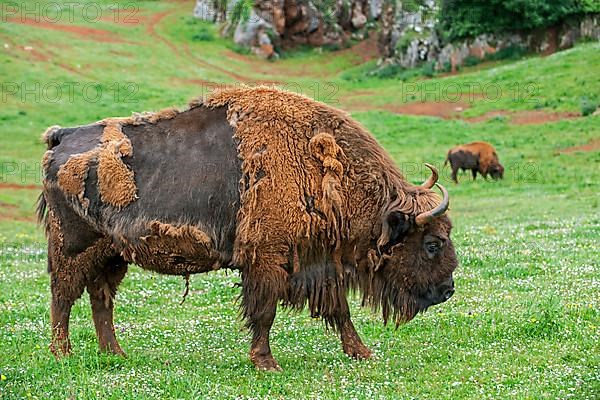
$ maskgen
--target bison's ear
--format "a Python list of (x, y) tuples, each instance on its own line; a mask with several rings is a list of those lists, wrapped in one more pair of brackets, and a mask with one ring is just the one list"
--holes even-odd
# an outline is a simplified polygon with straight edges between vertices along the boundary
[(390, 211), (383, 219), (382, 223), (381, 234), (377, 242), (378, 250), (380, 254), (386, 253), (390, 248), (401, 241), (402, 239), (410, 229), (411, 225), (411, 221), (408, 215), (402, 213), (397, 211)]

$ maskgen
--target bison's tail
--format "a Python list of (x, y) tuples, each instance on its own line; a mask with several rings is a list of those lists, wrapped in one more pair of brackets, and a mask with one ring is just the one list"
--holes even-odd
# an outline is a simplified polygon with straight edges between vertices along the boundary
[[(42, 135), (41, 139), (46, 145), (48, 150), (52, 149), (60, 143), (63, 133), (63, 131), (60, 126), (55, 125), (48, 128)], [(47, 200), (43, 191), (39, 196), (36, 205), (36, 214), (38, 223), (47, 226)], [(44, 161), (41, 163), (44, 164)]]
[(444, 163), (444, 167), (446, 166), (449, 161), (449, 158), (451, 151), (448, 151), (447, 156)]
[(46, 143), (48, 149), (51, 149), (59, 144), (62, 135), (60, 126), (55, 125), (50, 127), (43, 133), (41, 138), (44, 143)]
[(46, 225), (47, 217), (47, 202), (44, 193), (42, 192), (39, 196), (36, 205), (36, 214), (38, 223), (41, 224)]

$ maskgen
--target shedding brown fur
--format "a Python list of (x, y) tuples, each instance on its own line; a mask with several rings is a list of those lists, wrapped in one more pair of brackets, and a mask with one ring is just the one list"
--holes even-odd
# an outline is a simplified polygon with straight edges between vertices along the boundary
[[(97, 147), (85, 153), (71, 156), (60, 168), (58, 175), (58, 184), (66, 194), (76, 196), (83, 208), (87, 209), (89, 202), (85, 197), (85, 182), (91, 163), (97, 160), (98, 168), (98, 184), (102, 201), (118, 208), (128, 205), (136, 199), (136, 189), (134, 174), (122, 161), (122, 157), (132, 156), (133, 148), (130, 141), (122, 131), (122, 124), (130, 120), (117, 118), (113, 119), (107, 119), (100, 122), (104, 127), (100, 143)], [(43, 160), (43, 170), (46, 171), (51, 160), (52, 150), (48, 150)], [(44, 137), (48, 140), (49, 136), (45, 133)]]
[(214, 248), (210, 239), (206, 233), (194, 226), (186, 225), (177, 225), (166, 224), (158, 221), (154, 221), (148, 224), (149, 234), (141, 238), (138, 244), (130, 244), (122, 251), (122, 255), (128, 260), (142, 265), (146, 268), (154, 270), (158, 272), (184, 276), (193, 273), (207, 272), (221, 268), (221, 256)]
[(87, 178), (90, 162), (97, 157), (97, 150), (93, 150), (70, 157), (60, 168), (57, 174), (58, 182), (59, 186), (65, 193), (76, 197), (84, 209), (87, 209), (89, 204), (89, 200), (85, 198), (85, 179)]
[[(126, 125), (139, 125), (143, 123), (155, 124), (162, 120), (172, 119), (179, 113), (178, 109), (171, 107), (156, 112), (138, 113), (131, 117), (117, 118), (107, 118), (97, 123), (104, 126), (100, 143), (95, 149), (80, 155), (74, 155), (62, 166), (58, 176), (60, 186), (67, 194), (76, 196), (85, 210), (89, 203), (84, 195), (85, 187), (85, 181), (91, 162), (98, 160), (98, 183), (102, 201), (115, 207), (120, 208), (125, 207), (136, 199), (136, 189), (134, 174), (120, 158), (133, 156), (133, 146), (121, 128)], [(60, 127), (54, 126), (49, 128), (42, 136), (42, 140), (51, 146), (51, 137)], [(42, 165), (45, 172), (48, 168), (52, 154), (50, 149), (44, 157)]]
[(118, 208), (126, 206), (136, 199), (136, 187), (134, 177), (134, 173), (125, 165), (121, 159), (121, 142), (110, 142), (98, 151), (98, 185), (102, 201)]
[[(203, 103), (210, 107), (228, 105), (228, 119), (236, 131), (235, 135), (239, 142), (239, 154), (243, 162), (244, 182), (238, 219), (237, 252), (235, 261), (241, 265), (258, 262), (271, 265), (283, 265), (287, 263), (289, 250), (304, 237), (323, 237), (334, 247), (341, 239), (356, 240), (371, 228), (372, 209), (384, 213), (383, 205), (392, 204), (408, 214), (417, 214), (435, 207), (441, 199), (432, 191), (416, 188), (405, 181), (391, 160), (364, 128), (343, 112), (305, 97), (268, 87), (255, 88), (239, 87), (215, 92)], [(356, 221), (351, 230), (342, 223), (350, 218)], [(308, 203), (308, 199), (314, 200), (314, 208)], [(306, 159), (306, 154), (313, 154), (313, 159)]]

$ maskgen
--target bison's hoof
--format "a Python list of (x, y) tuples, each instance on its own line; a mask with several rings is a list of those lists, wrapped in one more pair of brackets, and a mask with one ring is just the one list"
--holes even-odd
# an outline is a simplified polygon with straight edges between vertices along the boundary
[(355, 359), (362, 360), (364, 360), (372, 358), (372, 352), (366, 346), (362, 345), (356, 345), (355, 347), (349, 348), (344, 348), (344, 352), (349, 356)]
[(253, 362), (257, 370), (261, 371), (278, 372), (282, 371), (282, 369), (274, 358), (272, 356), (270, 357), (266, 357), (253, 360)]
[(109, 347), (105, 347), (107, 348), (101, 348), (98, 350), (102, 353), (111, 354), (111, 355), (120, 356), (124, 358), (127, 358), (127, 356), (125, 352), (119, 347), (115, 348)]
[(52, 353), (55, 357), (58, 360), (71, 354), (71, 348), (70, 344), (68, 340), (57, 340), (59, 341), (54, 341), (50, 343), (49, 348)]

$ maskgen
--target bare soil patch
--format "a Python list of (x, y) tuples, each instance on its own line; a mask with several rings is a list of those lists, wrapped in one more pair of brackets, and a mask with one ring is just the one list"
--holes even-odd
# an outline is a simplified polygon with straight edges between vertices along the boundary
[(392, 112), (400, 114), (427, 116), (437, 117), (446, 119), (459, 118), (461, 112), (470, 107), (469, 103), (461, 102), (414, 102), (416, 103), (411, 103), (396, 105), (391, 105), (393, 104), (383, 106), (383, 109)]
[[(11, 212), (6, 213), (0, 211), (0, 221), (12, 221), (27, 222), (32, 223), (36, 222), (36, 218), (34, 215), (26, 217), (17, 215)], [(4, 207), (4, 204), (0, 204), (0, 207)]]
[(118, 13), (115, 10), (112, 15), (107, 15), (100, 18), (100, 20), (107, 23), (111, 23), (119, 26), (126, 27), (134, 27), (140, 25), (145, 25), (150, 17), (147, 15), (141, 15), (144, 13), (138, 9), (134, 9), (130, 4), (130, 7), (125, 9), (120, 9)]
[(379, 57), (377, 45), (377, 34), (371, 34), (368, 39), (361, 41), (357, 44), (349, 48), (341, 50), (334, 53), (338, 55), (342, 55), (350, 53), (358, 56), (358, 60), (353, 64), (356, 65), (361, 64), (371, 60)]
[(472, 123), (484, 122), (493, 118), (502, 117), (506, 117), (511, 124), (518, 125), (530, 125), (541, 124), (580, 117), (580, 114), (575, 112), (550, 112), (543, 110), (517, 111), (498, 110), (490, 111), (482, 115), (474, 117), (465, 117), (461, 114), (471, 107), (471, 103), (463, 101), (449, 102), (436, 101), (428, 102), (417, 102), (401, 104), (394, 104), (374, 105), (370, 98), (374, 95), (368, 91), (358, 92), (345, 96), (342, 100), (343, 106), (353, 111), (384, 110), (399, 114), (426, 116), (431, 116), (446, 119), (460, 119)]
[(565, 119), (572, 119), (581, 116), (577, 113), (573, 112), (550, 112), (542, 110), (518, 111), (495, 110), (476, 117), (465, 118), (466, 121), (475, 123), (478, 122), (483, 122), (496, 117), (504, 117), (508, 118), (511, 124), (519, 125), (542, 124), (550, 122), (554, 122)]
[(359, 99), (352, 95), (346, 97), (343, 101), (344, 105), (353, 111), (383, 110), (399, 114), (425, 116), (429, 116), (447, 119), (456, 118), (460, 118), (460, 113), (469, 108), (469, 103), (463, 102), (420, 102), (397, 104), (373, 105), (373, 103), (367, 99)]
[(560, 153), (586, 152), (599, 151), (600, 151), (600, 138), (596, 138), (585, 144), (569, 147), (561, 150)]
[(540, 110), (535, 111), (526, 111), (518, 112), (514, 113), (511, 117), (511, 123), (519, 125), (532, 124), (541, 124), (549, 122), (553, 122), (565, 119), (572, 119), (581, 116), (577, 113), (571, 112), (548, 112)]

